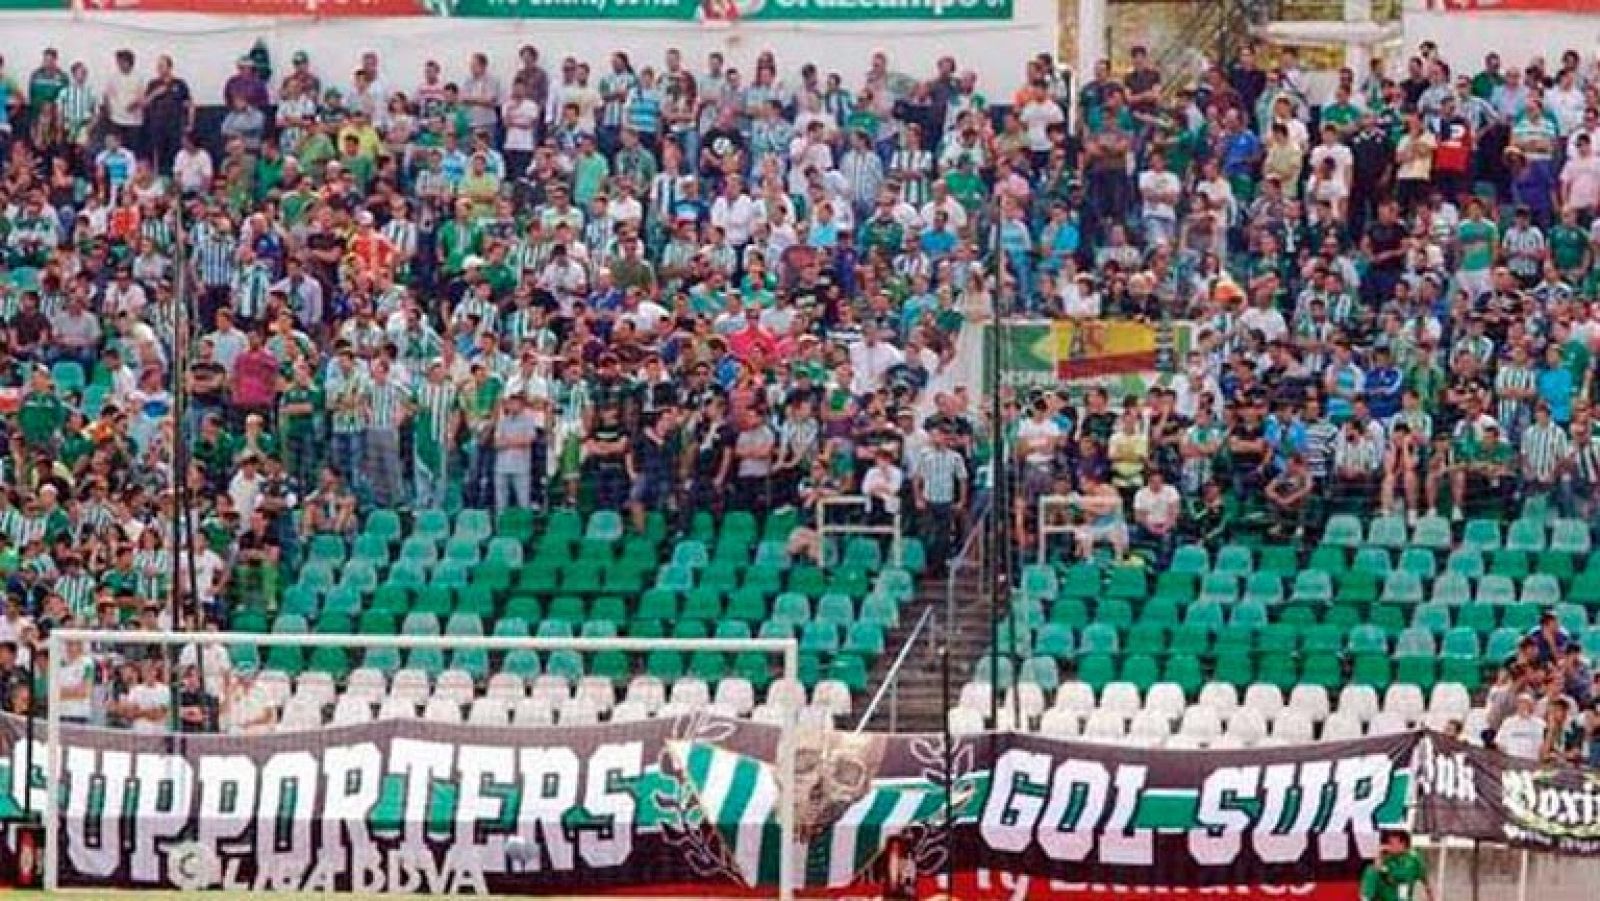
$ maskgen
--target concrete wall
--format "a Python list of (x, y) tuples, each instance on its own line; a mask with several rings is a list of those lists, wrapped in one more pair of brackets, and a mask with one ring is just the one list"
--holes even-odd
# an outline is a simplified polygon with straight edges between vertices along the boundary
[(1506, 65), (1522, 65), (1539, 55), (1554, 65), (1566, 49), (1576, 50), (1586, 60), (1593, 59), (1600, 48), (1600, 0), (1596, 0), (1594, 15), (1492, 12), (1452, 13), (1408, 9), (1404, 16), (1404, 50), (1411, 54), (1423, 41), (1432, 40), (1437, 44), (1443, 57), (1457, 69), (1463, 69), (1470, 74), (1480, 70), (1484, 56), (1489, 52), (1498, 52)]
[(410, 91), (420, 80), (424, 60), (438, 59), (447, 79), (464, 76), (471, 52), (488, 52), (493, 69), (507, 79), (516, 66), (516, 51), (523, 43), (537, 45), (547, 66), (568, 53), (601, 65), (612, 50), (627, 49), (637, 65), (659, 65), (667, 47), (680, 47), (687, 63), (699, 71), (706, 53), (717, 49), (746, 73), (761, 50), (774, 50), (781, 74), (792, 76), (804, 62), (816, 62), (824, 72), (839, 71), (848, 86), (859, 84), (873, 49), (888, 51), (892, 69), (917, 77), (930, 75), (937, 55), (952, 54), (962, 68), (979, 72), (980, 89), (1006, 100), (1021, 81), (1025, 59), (1039, 52), (1053, 52), (1058, 46), (1057, 0), (1014, 0), (1015, 14), (1011, 21), (942, 23), (903, 22), (686, 24), (678, 23), (412, 18), (323, 20), (155, 13), (20, 13), (0, 15), (0, 40), (11, 72), (24, 74), (37, 64), (39, 50), (50, 45), (60, 49), (63, 64), (82, 59), (94, 74), (111, 71), (113, 50), (125, 46), (138, 52), (140, 72), (150, 73), (156, 54), (170, 52), (201, 103), (220, 103), (222, 83), (234, 70), (234, 61), (258, 38), (266, 40), (276, 73), (287, 70), (292, 52), (305, 49), (324, 84), (347, 85), (363, 50), (379, 52), (383, 74), (392, 86)]
[[(1506, 849), (1486, 847), (1480, 850), (1476, 879), (1472, 867), (1472, 850), (1452, 848), (1445, 863), (1444, 877), (1441, 883), (1438, 851), (1428, 851), (1430, 870), (1435, 882), (1437, 901), (1524, 901), (1519, 892), (1522, 853)], [(1531, 901), (1594, 901), (1600, 894), (1600, 860), (1534, 854), (1529, 857), (1528, 881), (1525, 898)]]

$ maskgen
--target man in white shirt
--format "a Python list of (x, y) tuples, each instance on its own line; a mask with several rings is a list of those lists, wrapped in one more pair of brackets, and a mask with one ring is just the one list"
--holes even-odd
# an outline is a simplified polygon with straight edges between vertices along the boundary
[(1150, 154), (1148, 167), (1140, 174), (1138, 184), (1143, 204), (1142, 213), (1146, 239), (1149, 244), (1170, 243), (1176, 235), (1176, 205), (1181, 193), (1181, 184), (1177, 176), (1166, 169), (1164, 157), (1160, 152), (1154, 152)]
[(102, 100), (107, 118), (120, 137), (124, 146), (134, 147), (144, 120), (143, 103), (146, 84), (134, 70), (135, 56), (132, 50), (123, 49), (116, 51), (116, 71), (108, 78)]
[(1503, 753), (1512, 758), (1526, 760), (1539, 760), (1543, 749), (1545, 726), (1544, 720), (1535, 715), (1535, 700), (1531, 695), (1523, 694), (1517, 698), (1516, 713), (1504, 720), (1495, 734), (1494, 745)]
[(869, 326), (864, 332), (863, 339), (850, 345), (848, 350), (850, 362), (854, 370), (854, 376), (849, 387), (853, 396), (862, 397), (874, 393), (882, 387), (886, 375), (889, 370), (903, 361), (904, 357), (900, 350), (882, 339), (891, 334), (886, 330), (879, 330)]
[(1157, 543), (1163, 562), (1171, 550), (1180, 515), (1181, 499), (1175, 487), (1166, 483), (1164, 475), (1158, 467), (1149, 471), (1145, 485), (1136, 492), (1134, 498), (1135, 521), (1139, 528), (1140, 539)]
[(170, 688), (165, 682), (157, 658), (147, 658), (140, 664), (141, 682), (130, 689), (125, 701), (131, 720), (131, 731), (147, 734), (157, 734), (168, 731), (172, 698)]
[(209, 192), (214, 178), (214, 167), (212, 159), (208, 151), (198, 143), (193, 133), (186, 133), (182, 140), (182, 146), (175, 156), (173, 164), (173, 177), (183, 194), (194, 194)]
[(887, 522), (900, 511), (900, 496), (904, 478), (902, 470), (895, 464), (894, 453), (886, 448), (877, 452), (875, 464), (863, 477), (861, 486), (862, 492), (868, 499), (871, 505), (871, 518), (878, 522)]

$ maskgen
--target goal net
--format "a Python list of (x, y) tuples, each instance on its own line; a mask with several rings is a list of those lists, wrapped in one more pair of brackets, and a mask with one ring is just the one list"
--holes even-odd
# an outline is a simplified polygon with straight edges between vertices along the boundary
[(30, 741), (20, 720), (10, 720), (12, 788), (44, 812), (45, 890), (129, 888), (524, 894), (648, 890), (665, 894), (718, 877), (755, 891), (791, 898), (808, 850), (795, 834), (795, 735), (827, 729), (826, 711), (807, 704), (794, 640), (547, 638), (458, 634), (330, 635), (307, 633), (280, 619), (269, 633), (186, 634), (58, 630), (48, 637), (48, 714)]

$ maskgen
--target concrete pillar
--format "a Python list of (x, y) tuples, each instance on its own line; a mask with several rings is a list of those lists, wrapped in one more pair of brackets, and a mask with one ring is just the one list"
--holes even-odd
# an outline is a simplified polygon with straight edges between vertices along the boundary
[[(1372, 50), (1371, 45), (1357, 41), (1346, 41), (1345, 46), (1345, 64), (1355, 74), (1356, 84), (1360, 84), (1369, 68)], [(1344, 16), (1346, 22), (1353, 25), (1369, 25), (1373, 22), (1372, 9), (1372, 0), (1343, 0)]]

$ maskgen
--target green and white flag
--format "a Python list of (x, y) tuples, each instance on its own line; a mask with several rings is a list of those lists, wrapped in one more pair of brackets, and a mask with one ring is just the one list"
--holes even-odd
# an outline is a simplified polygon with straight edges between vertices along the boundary
[(780, 872), (781, 831), (777, 815), (779, 788), (773, 766), (759, 759), (698, 742), (675, 742), (670, 745), (707, 822), (714, 826), (728, 856), (747, 885), (777, 884)]

